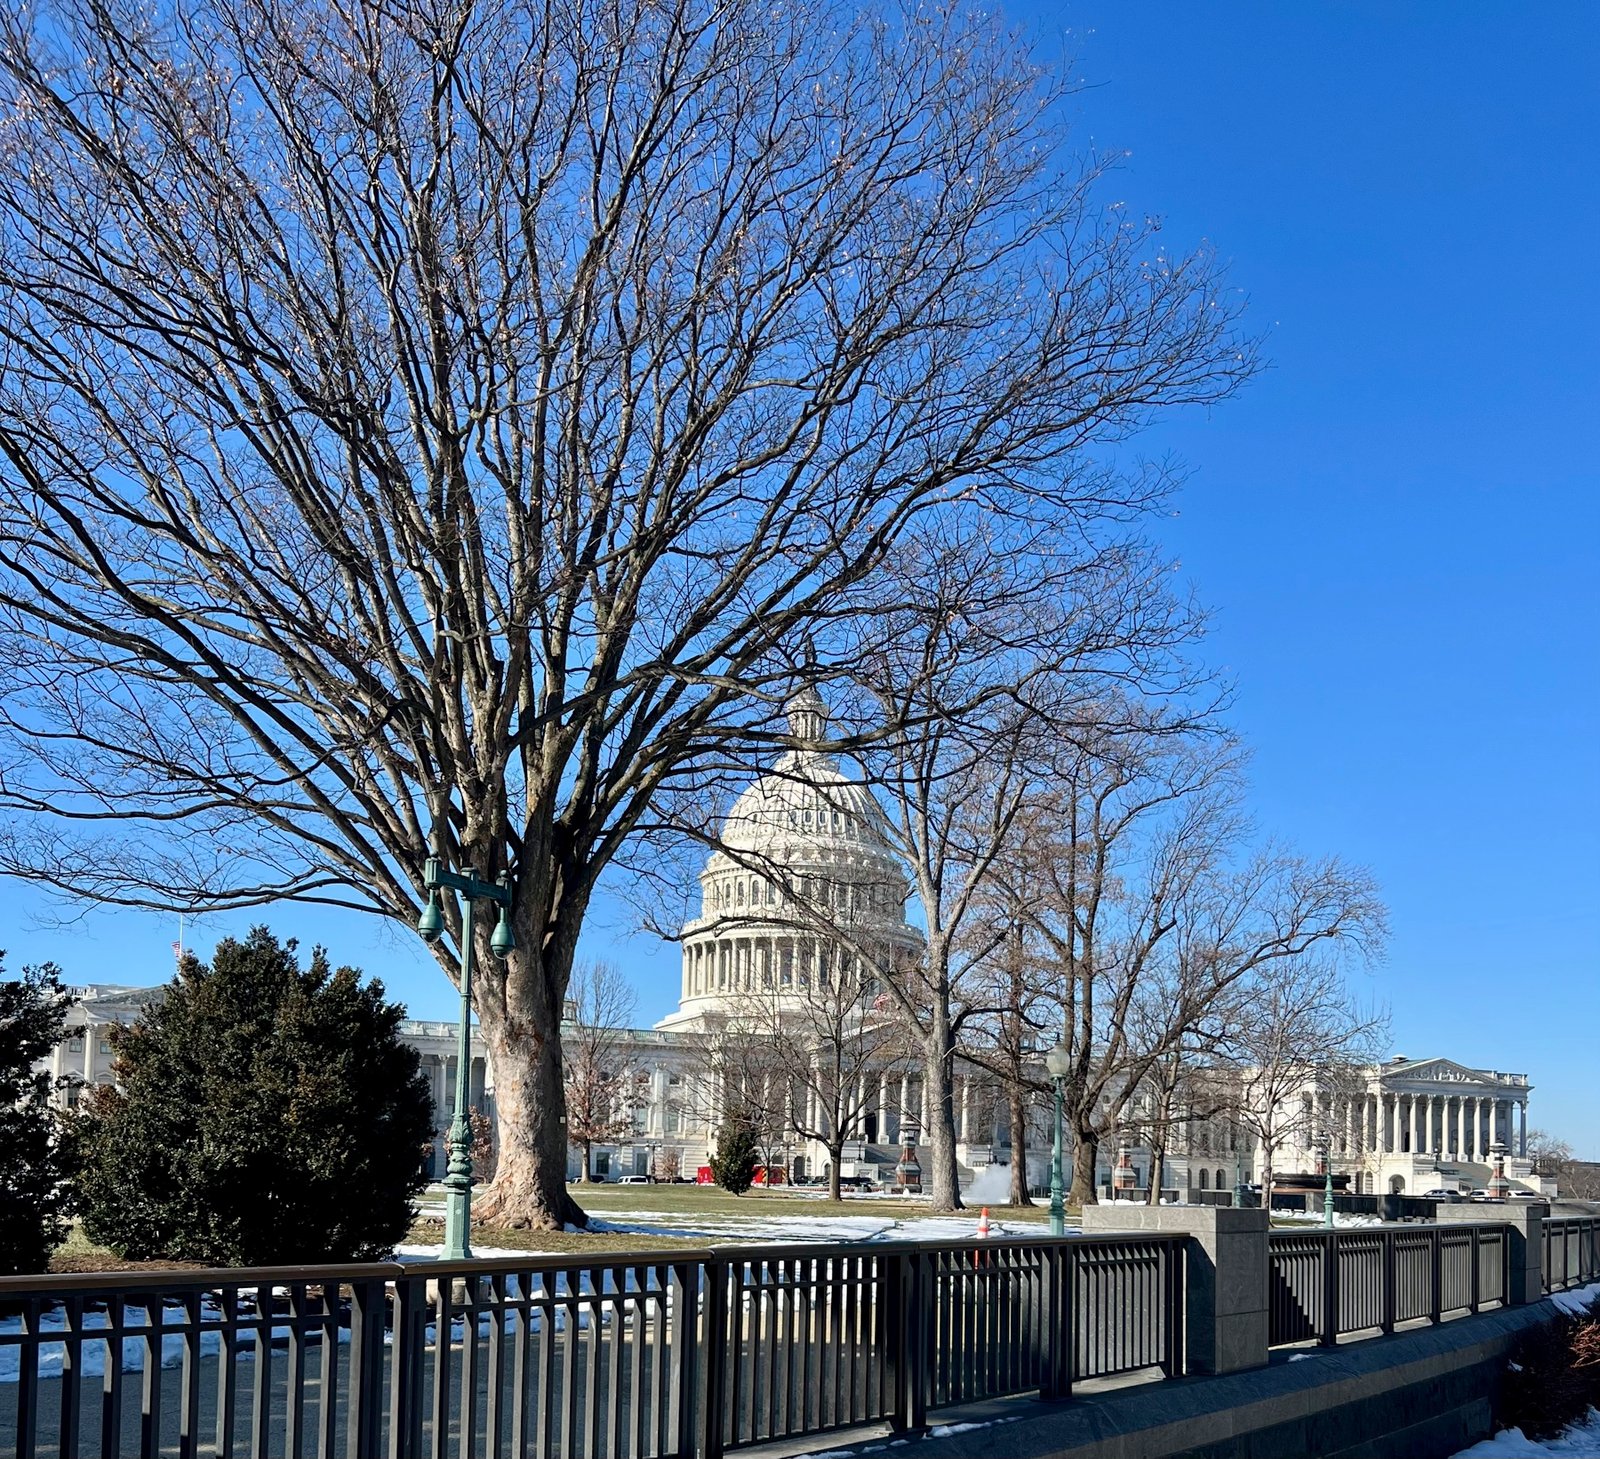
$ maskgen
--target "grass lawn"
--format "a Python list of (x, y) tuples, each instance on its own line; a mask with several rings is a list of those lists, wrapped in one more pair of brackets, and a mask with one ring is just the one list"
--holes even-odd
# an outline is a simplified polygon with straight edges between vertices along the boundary
[[(766, 1223), (791, 1217), (813, 1221), (844, 1217), (868, 1217), (891, 1221), (918, 1221), (934, 1215), (925, 1200), (851, 1194), (834, 1203), (821, 1194), (757, 1190), (736, 1197), (717, 1187), (668, 1184), (628, 1185), (590, 1183), (569, 1187), (574, 1200), (600, 1221), (630, 1222), (637, 1219), (668, 1229), (676, 1216), (691, 1224), (697, 1219), (716, 1218)], [(511, 1230), (474, 1223), (472, 1238), (474, 1247), (578, 1254), (624, 1251), (653, 1251), (732, 1243), (738, 1236), (646, 1231), (549, 1232)], [(195, 1268), (200, 1264), (166, 1260), (126, 1261), (89, 1241), (75, 1221), (64, 1244), (53, 1254), (48, 1269), (55, 1273)], [(442, 1191), (432, 1186), (422, 1196), (418, 1215), (405, 1244), (432, 1245), (443, 1243)], [(1008, 1223), (1047, 1224), (1048, 1203), (1042, 1201), (1028, 1208), (991, 1207), (991, 1215)]]

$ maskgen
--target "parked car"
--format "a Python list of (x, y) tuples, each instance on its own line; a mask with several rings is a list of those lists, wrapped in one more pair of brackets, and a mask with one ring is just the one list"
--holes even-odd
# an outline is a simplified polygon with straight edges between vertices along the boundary
[(1509, 1198), (1513, 1200), (1542, 1201), (1546, 1199), (1542, 1193), (1528, 1190), (1516, 1189), (1509, 1192)]
[(1447, 1203), (1458, 1203), (1464, 1200), (1460, 1190), (1452, 1190), (1445, 1188), (1434, 1188), (1422, 1193), (1423, 1198), (1443, 1201)]
[(1480, 1203), (1493, 1202), (1498, 1202), (1501, 1198), (1494, 1196), (1486, 1188), (1478, 1188), (1473, 1190), (1468, 1198), (1472, 1202)]
[(655, 1183), (655, 1177), (635, 1174), (620, 1176), (617, 1183), (622, 1184), (646, 1184)]

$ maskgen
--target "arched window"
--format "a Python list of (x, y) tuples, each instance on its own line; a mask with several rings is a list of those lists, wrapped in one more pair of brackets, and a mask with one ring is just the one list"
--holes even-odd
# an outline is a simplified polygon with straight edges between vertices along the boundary
[(776, 884), (769, 881), (766, 885), (766, 903), (770, 906), (775, 904), (776, 898)]
[(1207, 1169), (1201, 1168), (1199, 1175), (1199, 1189), (1204, 1190), (1209, 1190), (1209, 1173)]
[(1215, 1188), (1221, 1190), (1226, 1188), (1226, 1181), (1224, 1171), (1219, 1168), (1215, 1174)]
[(736, 897), (738, 905), (743, 906), (745, 901), (745, 889), (743, 881), (741, 879), (736, 885)]

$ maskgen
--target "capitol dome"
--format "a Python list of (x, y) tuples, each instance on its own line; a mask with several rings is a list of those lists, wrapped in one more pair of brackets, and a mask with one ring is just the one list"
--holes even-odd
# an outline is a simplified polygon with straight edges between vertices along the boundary
[[(798, 748), (786, 752), (736, 799), (725, 820), (719, 849), (712, 852), (701, 875), (701, 912), (682, 927), (683, 979), (679, 1010), (658, 1026), (671, 1029), (713, 1017), (736, 1018), (765, 992), (781, 1003), (814, 987), (813, 980), (851, 969), (870, 985), (872, 972), (920, 954), (922, 934), (904, 920), (908, 889), (903, 866), (888, 843), (882, 810), (866, 786), (848, 777), (834, 757), (813, 747), (827, 727), (827, 707), (814, 689), (805, 688), (789, 701), (785, 711)], [(824, 916), (835, 934), (817, 924)]]

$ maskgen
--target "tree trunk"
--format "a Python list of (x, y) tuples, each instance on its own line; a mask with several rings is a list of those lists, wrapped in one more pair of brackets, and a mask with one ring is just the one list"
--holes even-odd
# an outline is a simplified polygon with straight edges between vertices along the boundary
[(575, 1183), (580, 1184), (588, 1183), (592, 1164), (592, 1140), (581, 1140), (580, 1145), (582, 1157), (579, 1171)]
[(936, 1007), (933, 1012), (932, 1025), (924, 1041), (925, 1094), (931, 1128), (924, 1133), (930, 1148), (929, 1202), (931, 1209), (942, 1212), (963, 1209), (955, 1150), (955, 1133), (950, 1063), (954, 1051), (947, 1010)]
[(1146, 1203), (1153, 1206), (1159, 1205), (1165, 1149), (1165, 1137), (1161, 1136), (1159, 1142), (1153, 1146), (1151, 1171)]
[(1080, 1208), (1099, 1203), (1095, 1175), (1098, 1153), (1098, 1135), (1092, 1131), (1074, 1129), (1073, 1174), (1069, 1203)]
[[(531, 1007), (513, 1014), (492, 995), (476, 999), (480, 1026), (495, 1073), (497, 1118), (500, 1135), (500, 1157), (494, 1181), (473, 1204), (482, 1221), (511, 1229), (558, 1230), (569, 1224), (585, 1227), (588, 1216), (567, 1193), (568, 1136), (560, 1036), (560, 997), (550, 998), (550, 969), (529, 969), (506, 985), (508, 994), (523, 994)], [(530, 928), (525, 942), (519, 928), (519, 942), (525, 947), (534, 938)]]
[(1031, 1206), (1033, 1202), (1029, 1190), (1027, 1167), (1028, 1110), (1026, 1092), (1020, 1082), (1013, 1082), (1008, 1091), (1009, 1118), (1012, 1154), (1010, 1205), (1017, 1207)]
[(830, 1161), (829, 1168), (829, 1184), (828, 1199), (836, 1202), (842, 1200), (841, 1187), (842, 1137), (836, 1141), (829, 1143), (827, 1147)]

